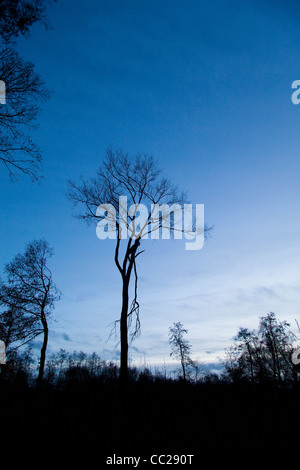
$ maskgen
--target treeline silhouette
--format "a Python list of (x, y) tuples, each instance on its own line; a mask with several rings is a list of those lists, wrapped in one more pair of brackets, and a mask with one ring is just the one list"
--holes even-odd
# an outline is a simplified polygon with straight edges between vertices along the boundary
[[(166, 365), (160, 368), (156, 367), (153, 372), (148, 365), (141, 367), (133, 366), (129, 367), (129, 383), (144, 382), (188, 382), (193, 385), (210, 383), (235, 384), (239, 383), (252, 384), (269, 384), (275, 387), (290, 387), (298, 383), (300, 371), (299, 361), (295, 360), (298, 349), (296, 335), (290, 331), (290, 324), (286, 321), (279, 321), (274, 313), (272, 312), (260, 318), (258, 329), (240, 328), (234, 339), (233, 345), (226, 349), (224, 358), (220, 362), (222, 369), (219, 374), (210, 372), (198, 362), (192, 360), (188, 354), (184, 369), (180, 367), (173, 370), (167, 369)], [(89, 354), (82, 351), (69, 352), (63, 349), (48, 355), (45, 366), (43, 381), (44, 388), (55, 388), (59, 390), (70, 386), (79, 387), (96, 386), (100, 384), (107, 384), (118, 383), (120, 375), (120, 368), (115, 362), (102, 359), (100, 355), (95, 352)], [(39, 368), (39, 361), (30, 346), (20, 351), (16, 346), (7, 351), (7, 362), (2, 368), (0, 378), (1, 384), (8, 383), (12, 384), (21, 382), (28, 387), (34, 387), (36, 382), (36, 375)]]
[[(98, 387), (100, 385), (113, 385), (118, 386), (120, 375), (120, 367), (115, 362), (102, 359), (100, 355), (95, 352), (88, 354), (82, 351), (77, 351), (69, 352), (61, 348), (58, 352), (50, 354), (46, 363), (43, 382), (43, 389), (56, 389), (56, 390)], [(2, 373), (0, 379), (1, 384), (22, 384), (26, 387), (31, 388), (35, 388), (37, 377), (38, 363), (31, 348), (27, 348), (24, 352), (19, 352), (16, 349), (9, 352), (6, 364), (2, 369)], [(187, 381), (178, 374), (179, 368), (172, 370), (167, 370), (167, 366), (160, 367), (156, 366), (153, 371), (150, 366), (133, 366), (129, 367), (129, 383), (159, 383)], [(224, 380), (216, 374), (208, 372), (200, 374), (197, 368), (194, 378), (189, 373), (189, 383), (220, 381)]]

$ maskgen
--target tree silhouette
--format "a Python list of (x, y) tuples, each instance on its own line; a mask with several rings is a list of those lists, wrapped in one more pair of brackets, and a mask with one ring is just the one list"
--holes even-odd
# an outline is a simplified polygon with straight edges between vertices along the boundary
[(265, 348), (265, 360), (268, 371), (274, 382), (281, 383), (286, 376), (292, 374), (294, 369), (291, 359), (292, 353), (292, 341), (296, 338), (287, 328), (291, 325), (286, 321), (279, 322), (276, 317), (275, 313), (271, 312), (260, 319), (259, 331)]
[(183, 379), (186, 380), (187, 376), (187, 370), (188, 366), (192, 365), (193, 362), (190, 356), (191, 350), (191, 346), (188, 340), (183, 336), (188, 333), (188, 330), (184, 328), (182, 322), (178, 322), (173, 324), (173, 326), (169, 328), (169, 342), (172, 347), (172, 351), (171, 351), (170, 355), (175, 357), (180, 360), (183, 375)]
[(289, 329), (290, 324), (285, 321), (279, 322), (275, 314), (272, 312), (260, 318), (260, 322), (257, 331), (251, 331), (246, 328), (241, 328), (235, 338), (235, 344), (226, 350), (225, 372), (233, 382), (240, 380), (250, 381), (254, 383), (271, 382), (280, 385), (282, 382), (297, 381), (297, 372), (292, 361), (292, 355), (294, 350), (293, 343), (295, 336)]
[[(121, 345), (120, 358), (120, 368), (121, 382), (126, 383), (128, 375), (128, 345), (129, 337), (128, 333), (134, 313), (136, 320), (130, 337), (131, 341), (138, 333), (140, 328), (139, 305), (137, 294), (137, 285), (138, 279), (136, 259), (142, 252), (139, 248), (143, 238), (147, 238), (151, 232), (168, 228), (175, 230), (175, 225), (170, 222), (170, 213), (166, 212), (163, 216), (154, 216), (154, 209), (163, 204), (172, 206), (174, 210), (174, 219), (186, 200), (186, 195), (182, 192), (166, 178), (162, 176), (157, 164), (152, 157), (144, 154), (132, 158), (120, 151), (109, 149), (106, 154), (103, 164), (98, 171), (96, 177), (87, 182), (83, 180), (79, 185), (70, 181), (69, 197), (74, 204), (82, 207), (81, 212), (76, 216), (88, 222), (98, 221), (98, 225), (104, 223), (107, 227), (104, 237), (115, 239), (115, 247), (114, 260), (122, 279), (122, 303), (120, 317), (117, 321), (120, 327), (120, 341)], [(131, 303), (129, 297), (129, 287), (132, 276), (134, 277), (134, 291)], [(142, 222), (140, 217), (141, 203), (149, 209)], [(127, 212), (122, 202), (125, 196), (131, 209)], [(202, 227), (203, 232), (209, 231), (207, 227)], [(123, 252), (121, 249), (123, 240), (125, 245)], [(98, 209), (102, 204), (102, 211)]]
[(252, 382), (254, 382), (254, 372), (255, 356), (258, 349), (258, 338), (255, 333), (246, 328), (240, 328), (235, 340), (239, 342), (238, 347), (239, 352), (242, 353), (243, 363), (244, 361), (244, 367), (249, 369), (249, 374)]
[(41, 22), (45, 27), (49, 27), (46, 16), (46, 4), (57, 0), (2, 0), (0, 6), (0, 36), (3, 41), (7, 42), (11, 41), (20, 34), (23, 35), (28, 35), (31, 26), (37, 22)]
[(12, 179), (16, 179), (18, 174), (23, 173), (35, 181), (41, 179), (41, 166), (42, 158), (41, 151), (32, 140), (28, 132), (34, 128), (39, 111), (39, 103), (47, 99), (49, 94), (45, 87), (44, 83), (31, 62), (23, 59), (16, 50), (15, 38), (19, 35), (28, 35), (31, 26), (36, 22), (42, 22), (46, 27), (47, 23), (45, 12), (47, 2), (43, 0), (3, 0), (0, 5), (0, 66), (1, 96), (5, 96), (0, 105), (0, 160), (7, 170)]
[[(7, 282), (0, 280), (0, 303), (15, 314), (17, 326), (26, 326), (26, 336), (31, 339), (39, 334), (43, 334), (43, 340), (40, 355), (40, 362), (37, 383), (41, 384), (43, 377), (48, 339), (48, 318), (52, 312), (54, 307), (54, 303), (60, 298), (60, 293), (54, 283), (52, 277), (51, 271), (48, 265), (48, 261), (53, 255), (53, 250), (45, 239), (35, 240), (27, 245), (24, 254), (18, 254), (11, 262), (6, 265), (4, 270), (7, 276)], [(23, 339), (24, 333), (21, 331), (14, 331), (15, 339)]]
[(43, 101), (48, 98), (48, 93), (40, 76), (34, 71), (34, 67), (32, 63), (21, 58), (15, 50), (11, 47), (0, 48), (0, 78), (5, 83), (6, 91), (6, 105), (0, 105), (0, 159), (8, 171), (11, 178), (15, 179), (20, 172), (29, 176), (33, 181), (40, 179), (41, 175), (40, 167), (42, 160), (42, 156), (40, 150), (33, 142), (27, 133), (28, 129), (33, 128), (39, 111), (38, 102)]

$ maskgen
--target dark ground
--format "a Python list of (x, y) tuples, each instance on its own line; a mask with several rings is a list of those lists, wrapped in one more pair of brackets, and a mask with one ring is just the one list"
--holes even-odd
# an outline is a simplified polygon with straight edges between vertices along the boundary
[[(135, 383), (129, 386), (127, 392), (122, 394), (117, 384), (73, 387), (63, 390), (47, 389), (39, 390), (25, 386), (1, 384), (1, 454), (7, 454), (13, 462), (19, 459), (24, 463), (28, 462), (32, 464), (54, 461), (61, 468), (66, 468), (62, 462), (85, 461), (85, 468), (112, 468), (105, 464), (107, 456), (140, 456), (147, 460), (151, 454), (194, 454), (193, 462), (198, 468), (203, 459), (209, 459), (211, 463), (218, 461), (240, 462), (238, 454), (243, 455), (241, 463), (256, 462), (260, 451), (266, 457), (290, 456), (298, 453), (300, 440), (300, 388), (274, 389), (273, 385), (252, 387), (248, 384), (204, 384), (194, 385), (181, 382), (151, 383)], [(137, 468), (149, 468), (144, 462)], [(37, 457), (37, 451), (44, 457)]]

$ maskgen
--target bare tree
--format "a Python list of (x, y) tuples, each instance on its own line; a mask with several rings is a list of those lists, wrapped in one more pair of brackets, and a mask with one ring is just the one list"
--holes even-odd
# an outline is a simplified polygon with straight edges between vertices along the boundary
[(37, 180), (41, 178), (41, 168), (42, 156), (40, 150), (33, 142), (27, 131), (34, 128), (34, 124), (39, 112), (38, 102), (44, 101), (49, 96), (41, 78), (34, 70), (33, 64), (21, 58), (15, 50), (9, 47), (0, 49), (0, 78), (5, 83), (6, 93), (6, 105), (0, 105), (0, 159), (8, 171), (11, 178), (15, 179), (20, 172), (27, 175), (33, 180)]
[(34, 69), (34, 65), (29, 61), (24, 60), (16, 51), (15, 37), (19, 35), (28, 35), (31, 26), (36, 22), (41, 22), (47, 27), (47, 22), (45, 13), (47, 0), (2, 0), (0, 6), (0, 82), (1, 88), (0, 93), (1, 97), (0, 104), (0, 159), (12, 179), (16, 179), (18, 174), (22, 173), (28, 176), (34, 181), (38, 180), (42, 177), (41, 172), (42, 155), (40, 149), (35, 145), (30, 136), (30, 131), (36, 127), (36, 121), (39, 111), (39, 104), (50, 96), (39, 74)]
[(292, 350), (292, 343), (296, 337), (287, 328), (291, 325), (286, 321), (279, 322), (276, 317), (275, 313), (271, 312), (260, 319), (260, 323), (259, 330), (264, 344), (266, 361), (270, 374), (275, 382), (281, 383), (287, 374), (293, 373), (294, 368), (291, 360)]
[(235, 339), (238, 343), (237, 345), (237, 349), (239, 353), (240, 361), (242, 357), (244, 365), (243, 369), (248, 371), (252, 382), (254, 382), (254, 371), (255, 357), (257, 354), (259, 341), (257, 335), (252, 331), (246, 328), (240, 328), (237, 335)]
[[(43, 333), (43, 340), (40, 355), (40, 360), (37, 384), (41, 384), (43, 377), (48, 339), (48, 319), (54, 308), (54, 304), (60, 297), (60, 293), (54, 283), (52, 277), (51, 271), (48, 265), (48, 261), (53, 255), (53, 250), (45, 239), (35, 240), (27, 245), (25, 253), (16, 255), (14, 259), (6, 265), (4, 270), (7, 276), (7, 283), (1, 280), (0, 285), (0, 303), (8, 308), (8, 311), (15, 311), (20, 326), (26, 325), (26, 337), (32, 339), (39, 334)], [(16, 323), (14, 334), (16, 339), (22, 339), (24, 333), (16, 331)]]
[[(154, 216), (153, 208), (158, 208), (161, 204), (172, 205), (174, 212), (181, 210), (181, 206), (186, 200), (186, 195), (178, 190), (168, 179), (161, 177), (161, 173), (156, 163), (152, 157), (147, 155), (137, 155), (132, 159), (121, 151), (113, 151), (109, 149), (106, 154), (106, 158), (94, 178), (87, 182), (82, 180), (80, 184), (70, 183), (69, 197), (75, 205), (80, 205), (82, 209), (78, 217), (88, 222), (98, 222), (97, 227), (102, 224), (106, 224), (107, 228), (104, 237), (115, 239), (115, 245), (114, 260), (122, 279), (122, 303), (120, 317), (117, 321), (120, 327), (120, 341), (121, 345), (120, 360), (120, 376), (123, 383), (127, 382), (128, 372), (128, 345), (129, 337), (128, 333), (134, 313), (136, 321), (130, 337), (131, 341), (140, 331), (139, 304), (137, 294), (138, 277), (136, 259), (141, 254), (140, 245), (143, 239), (147, 238), (151, 232), (166, 229), (167, 225), (175, 231), (175, 225), (170, 222), (170, 213), (166, 213), (164, 217)], [(134, 278), (133, 294), (131, 304), (129, 297), (130, 279)], [(141, 218), (142, 206), (149, 209), (146, 215)], [(130, 208), (127, 213), (127, 201)], [(123, 242), (125, 246), (122, 252)], [(203, 231), (207, 230), (202, 227)]]
[(297, 380), (297, 372), (294, 367), (293, 356), (295, 335), (288, 329), (289, 323), (285, 321), (279, 322), (273, 312), (272, 312), (261, 318), (258, 330), (251, 331), (246, 328), (241, 328), (235, 338), (235, 345), (227, 349), (226, 356), (224, 363), (226, 373), (232, 381), (243, 380), (254, 382), (260, 382), (271, 381), (276, 384)]
[(173, 326), (169, 328), (169, 342), (172, 348), (170, 355), (175, 357), (180, 360), (182, 371), (183, 379), (186, 380), (187, 378), (187, 368), (194, 363), (193, 362), (190, 356), (191, 352), (191, 346), (188, 340), (183, 336), (188, 333), (188, 330), (184, 328), (182, 322), (173, 323)]

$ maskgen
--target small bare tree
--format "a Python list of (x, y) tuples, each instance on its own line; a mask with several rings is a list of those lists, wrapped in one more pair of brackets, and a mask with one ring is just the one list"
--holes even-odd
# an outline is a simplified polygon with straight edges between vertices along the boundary
[[(54, 308), (54, 304), (60, 297), (60, 293), (54, 283), (51, 271), (48, 265), (48, 261), (53, 255), (53, 250), (45, 240), (35, 240), (27, 245), (24, 254), (18, 254), (11, 262), (6, 265), (4, 270), (7, 276), (7, 283), (0, 279), (0, 305), (4, 306), (6, 310), (12, 312), (10, 316), (6, 314), (7, 324), (6, 332), (9, 336), (9, 327), (12, 326), (14, 339), (18, 340), (26, 338), (31, 340), (39, 334), (43, 334), (43, 340), (40, 355), (40, 362), (37, 383), (41, 384), (43, 377), (48, 339), (48, 319)], [(19, 330), (24, 326), (24, 330)]]
[(186, 380), (188, 375), (188, 370), (187, 372), (188, 367), (192, 365), (193, 362), (190, 356), (191, 352), (191, 346), (188, 340), (183, 336), (188, 333), (188, 330), (184, 328), (182, 322), (178, 322), (173, 324), (173, 326), (169, 328), (169, 342), (172, 348), (170, 355), (175, 357), (180, 360), (182, 371), (182, 375), (184, 380)]
[[(151, 232), (165, 229), (169, 227), (175, 231), (175, 224), (170, 223), (170, 212), (166, 211), (163, 217), (153, 211), (163, 204), (173, 206), (174, 219), (186, 201), (186, 195), (178, 190), (168, 179), (161, 177), (161, 173), (156, 163), (152, 157), (147, 155), (137, 155), (134, 159), (120, 151), (113, 151), (109, 149), (106, 154), (106, 158), (94, 178), (87, 182), (82, 180), (80, 184), (70, 183), (69, 197), (75, 205), (80, 205), (83, 209), (77, 216), (87, 222), (98, 222), (97, 227), (102, 224), (106, 224), (105, 237), (111, 238), (115, 240), (114, 260), (122, 279), (122, 302), (120, 318), (116, 321), (120, 326), (120, 374), (122, 383), (127, 382), (128, 372), (128, 332), (134, 313), (136, 319), (131, 338), (132, 339), (137, 335), (140, 329), (139, 306), (137, 295), (137, 287), (138, 277), (136, 259), (142, 252), (140, 246), (142, 239), (147, 238)], [(134, 279), (133, 297), (131, 303), (129, 297), (129, 286), (132, 275)], [(142, 218), (142, 223), (140, 217), (141, 205), (148, 207), (147, 215)], [(124, 198), (130, 207), (128, 212), (122, 204)], [(125, 245), (123, 251), (121, 249), (123, 241)], [(204, 232), (209, 229), (201, 227)]]

